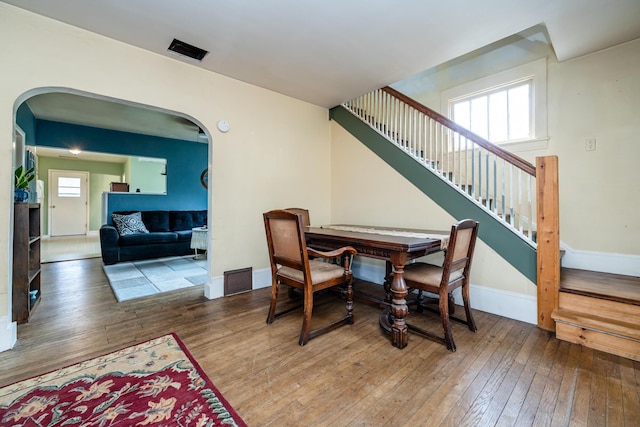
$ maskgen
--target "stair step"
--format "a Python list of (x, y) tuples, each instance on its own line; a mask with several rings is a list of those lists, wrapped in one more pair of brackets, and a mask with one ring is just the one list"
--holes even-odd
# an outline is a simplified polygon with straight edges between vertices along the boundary
[(556, 335), (558, 339), (582, 345), (591, 348), (631, 359), (640, 362), (640, 330), (638, 324), (615, 318), (614, 319), (592, 314), (588, 314), (565, 309), (558, 309), (551, 314), (556, 323)]
[(640, 342), (640, 325), (620, 319), (614, 319), (594, 314), (582, 313), (575, 311), (564, 309), (557, 309), (552, 314), (552, 318), (558, 322), (570, 324), (584, 328), (598, 331), (609, 334), (627, 338), (636, 341)]
[(637, 277), (575, 269), (561, 268), (559, 300), (559, 308), (551, 314), (556, 323), (556, 338), (634, 360), (640, 361), (640, 278)]
[(579, 295), (636, 305), (640, 305), (640, 277), (584, 270), (565, 268), (561, 268), (560, 292), (564, 292)]

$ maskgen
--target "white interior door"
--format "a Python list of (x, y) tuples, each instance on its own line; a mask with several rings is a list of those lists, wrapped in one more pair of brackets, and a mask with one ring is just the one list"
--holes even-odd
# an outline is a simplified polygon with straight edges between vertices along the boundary
[(89, 172), (73, 171), (49, 170), (49, 236), (86, 235), (88, 224), (88, 186)]

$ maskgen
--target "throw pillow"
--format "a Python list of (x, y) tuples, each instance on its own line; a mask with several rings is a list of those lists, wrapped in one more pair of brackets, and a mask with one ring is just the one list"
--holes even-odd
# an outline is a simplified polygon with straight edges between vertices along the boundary
[(120, 235), (124, 235), (140, 233), (149, 233), (149, 232), (142, 221), (140, 212), (135, 212), (128, 215), (112, 214), (112, 218), (115, 225)]

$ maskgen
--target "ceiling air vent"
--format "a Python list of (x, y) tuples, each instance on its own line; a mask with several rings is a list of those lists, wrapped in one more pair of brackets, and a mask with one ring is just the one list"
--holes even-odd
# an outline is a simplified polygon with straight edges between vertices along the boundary
[(176, 39), (174, 39), (167, 50), (172, 51), (180, 55), (188, 57), (196, 60), (201, 61), (208, 52), (208, 51), (199, 48), (189, 44)]

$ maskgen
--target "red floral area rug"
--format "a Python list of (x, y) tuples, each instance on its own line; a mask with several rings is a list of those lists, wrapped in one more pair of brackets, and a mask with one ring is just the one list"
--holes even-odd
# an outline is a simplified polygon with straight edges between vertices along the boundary
[(164, 336), (33, 378), (0, 388), (0, 426), (7, 426), (183, 426), (217, 426), (222, 425), (247, 426), (206, 376), (198, 364), (175, 334)]

